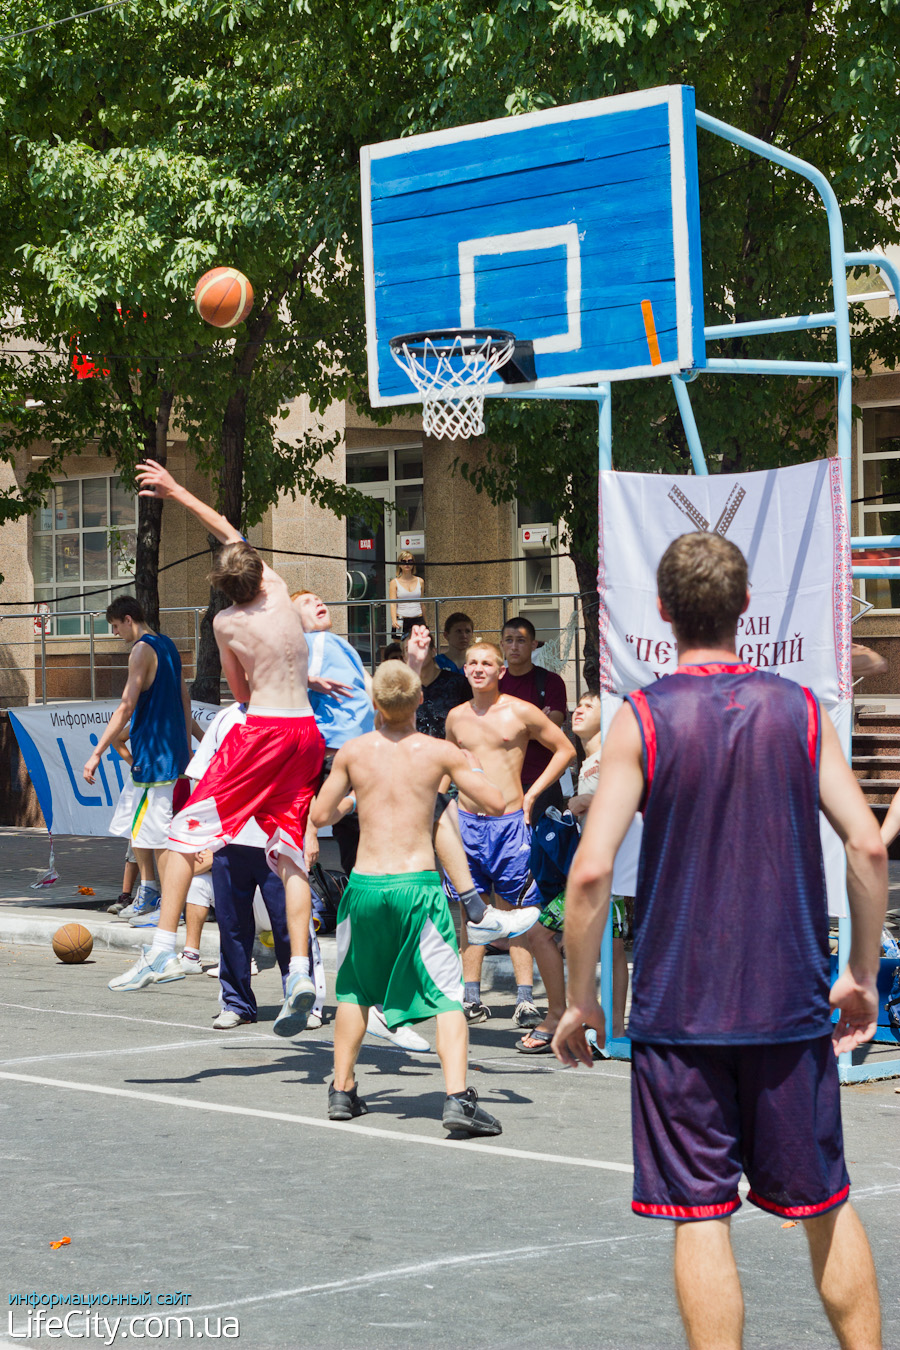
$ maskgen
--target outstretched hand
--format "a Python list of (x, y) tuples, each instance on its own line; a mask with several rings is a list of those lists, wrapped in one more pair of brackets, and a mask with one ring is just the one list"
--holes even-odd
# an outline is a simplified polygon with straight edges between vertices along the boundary
[(327, 696), (332, 696), (340, 698), (350, 696), (353, 692), (352, 686), (329, 677), (317, 676), (309, 676), (308, 681), (308, 687)]
[(839, 1010), (839, 1017), (832, 1030), (833, 1049), (836, 1055), (850, 1051), (872, 1039), (877, 1028), (878, 1014), (878, 1000), (875, 976), (857, 979), (847, 966), (831, 988), (830, 1005)]
[(596, 998), (591, 1004), (570, 1005), (562, 1017), (552, 1040), (551, 1047), (558, 1060), (563, 1064), (570, 1067), (576, 1066), (579, 1062), (588, 1067), (593, 1066), (593, 1053), (584, 1033), (587, 1026), (596, 1029), (598, 1045), (604, 1045), (606, 1035), (604, 1014)]
[(171, 496), (177, 485), (171, 474), (155, 460), (147, 459), (137, 466), (136, 475), (140, 491), (139, 496), (146, 497), (165, 498)]

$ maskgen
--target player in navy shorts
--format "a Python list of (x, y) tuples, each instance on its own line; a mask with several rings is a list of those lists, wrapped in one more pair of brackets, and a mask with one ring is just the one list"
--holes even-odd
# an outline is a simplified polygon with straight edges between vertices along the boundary
[[(841, 749), (836, 732), (811, 692), (792, 681), (738, 662), (735, 649), (736, 622), (749, 603), (746, 560), (733, 544), (712, 532), (675, 539), (659, 562), (659, 613), (674, 628), (678, 670), (628, 697), (605, 741), (596, 791), (569, 878), (564, 939), (568, 961), (568, 1007), (552, 1044), (562, 1063), (593, 1062), (584, 1026), (605, 1032), (596, 996), (596, 964), (608, 910), (613, 861), (637, 808), (645, 819), (635, 909), (633, 1000), (628, 1030), (633, 1043), (632, 1114), (635, 1174), (633, 1208), (638, 1215), (675, 1220), (675, 1289), (692, 1350), (738, 1350), (743, 1332), (743, 1298), (730, 1238), (730, 1216), (739, 1206), (738, 1183), (743, 1170), (751, 1184), (748, 1199), (766, 1212), (804, 1222), (817, 1289), (842, 1347), (880, 1347), (879, 1301), (874, 1266), (863, 1228), (848, 1200), (835, 1055), (871, 1039), (877, 1022), (876, 980), (887, 891), (886, 854), (875, 822)], [(849, 962), (829, 992), (828, 922), (819, 826), (821, 808), (845, 844), (852, 932)]]

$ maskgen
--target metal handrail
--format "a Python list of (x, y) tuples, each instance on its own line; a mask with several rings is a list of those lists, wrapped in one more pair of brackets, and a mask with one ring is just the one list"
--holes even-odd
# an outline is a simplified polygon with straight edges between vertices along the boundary
[[(4, 645), (31, 647), (40, 644), (40, 702), (47, 704), (47, 644), (87, 642), (87, 666), (69, 667), (78, 670), (89, 669), (91, 700), (96, 699), (96, 665), (97, 643), (119, 641), (110, 634), (95, 633), (94, 622), (105, 613), (105, 609), (66, 610), (60, 613), (48, 614), (36, 609), (3, 614), (6, 620), (41, 620), (40, 631), (32, 638), (9, 642)], [(510, 608), (514, 602), (525, 600), (532, 602), (570, 600), (577, 615), (581, 611), (581, 595), (577, 592), (542, 592), (538, 595), (528, 592), (505, 591), (499, 593), (472, 595), (420, 596), (424, 611), (426, 605), (433, 606), (434, 617), (431, 631), (437, 631), (439, 606), (489, 601), (502, 603), (501, 629), (510, 616)], [(325, 601), (329, 608), (367, 607), (369, 611), (368, 631), (370, 660), (370, 670), (374, 673), (377, 635), (376, 611), (379, 607), (385, 610), (385, 636), (390, 632), (389, 609), (394, 602), (385, 597), (365, 599), (343, 598)], [(195, 669), (200, 640), (200, 622), (208, 607), (204, 606), (174, 606), (162, 608), (159, 615), (193, 614), (193, 648)], [(47, 635), (44, 624), (57, 618), (74, 619), (88, 618), (88, 633)], [(574, 656), (576, 701), (581, 695), (581, 629), (578, 621), (575, 627), (575, 645)]]

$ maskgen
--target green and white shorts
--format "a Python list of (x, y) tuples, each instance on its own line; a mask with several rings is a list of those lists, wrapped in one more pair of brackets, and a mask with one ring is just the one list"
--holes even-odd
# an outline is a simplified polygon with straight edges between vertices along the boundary
[[(553, 932), (562, 932), (564, 923), (565, 894), (563, 892), (547, 905), (543, 909), (539, 922)], [(612, 912), (613, 937), (623, 939), (627, 936), (628, 924), (626, 905), (629, 898), (619, 895), (612, 895), (610, 903)]]
[(437, 871), (375, 875), (352, 872), (340, 902), (336, 932), (337, 957), (336, 1000), (366, 1007), (381, 1005), (389, 1028), (426, 1020), (445, 1011), (462, 1011), (462, 971), (454, 924)]

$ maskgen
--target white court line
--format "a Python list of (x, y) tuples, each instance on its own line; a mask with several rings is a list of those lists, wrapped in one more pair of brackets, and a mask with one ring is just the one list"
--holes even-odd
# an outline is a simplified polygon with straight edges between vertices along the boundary
[[(669, 1224), (658, 1225), (658, 1232), (641, 1231), (618, 1236), (553, 1243), (543, 1242), (533, 1246), (497, 1250), (436, 1259), (412, 1265), (400, 1266), (339, 1280), (274, 1291), (192, 1309), (196, 1313), (215, 1312), (275, 1300), (344, 1292), (377, 1284), (412, 1278), (420, 1278), (439, 1271), (473, 1265), (479, 1266), (530, 1259), (536, 1256), (546, 1259), (569, 1250), (638, 1241), (643, 1245), (658, 1241), (671, 1241)], [(900, 1185), (881, 1187), (853, 1188), (854, 1199), (867, 1198), (900, 1190)], [(756, 1207), (739, 1211), (735, 1218), (743, 1223), (774, 1217)], [(738, 1189), (744, 1197), (749, 1187), (742, 1181)]]
[(315, 1128), (337, 1130), (348, 1136), (364, 1135), (393, 1142), (421, 1144), (439, 1148), (461, 1149), (467, 1152), (481, 1152), (496, 1156), (574, 1166), (632, 1174), (633, 1165), (517, 1149), (467, 1140), (462, 1141), (389, 1130), (357, 1123), (340, 1122), (288, 1113), (209, 1102), (173, 1096), (0, 1071), (0, 1079), (113, 1097), (120, 1097), (150, 1103), (304, 1125)]
[[(473, 1265), (484, 1266), (494, 1263), (512, 1262), (559, 1253), (570, 1250), (634, 1241), (638, 1235), (624, 1234), (610, 1237), (568, 1241), (550, 1244), (542, 1243), (529, 1246), (444, 1257), (410, 1265), (396, 1267), (337, 1280), (255, 1295), (213, 1305), (196, 1307), (192, 1312), (202, 1313), (223, 1308), (235, 1308), (277, 1299), (346, 1291), (395, 1280), (423, 1277), (439, 1271)], [(641, 1233), (640, 1240), (647, 1241), (648, 1237)], [(670, 1235), (666, 1232), (659, 1236), (669, 1239)]]
[[(185, 1024), (144, 1017), (135, 1017), (124, 1014), (102, 1013), (81, 1010), (55, 1009), (0, 1001), (0, 1007), (71, 1017), (88, 1017), (109, 1020), (121, 1020), (178, 1029), (184, 1029), (209, 1034), (221, 1040), (224, 1034), (211, 1027)], [(483, 1064), (496, 1063), (515, 1064), (519, 1072), (569, 1072), (568, 1067), (557, 1063), (532, 1065), (523, 1061), (525, 1057), (514, 1058), (510, 1055), (502, 1056), (481, 1056), (473, 1054), (470, 1045), (469, 1060), (470, 1068)], [(281, 1045), (287, 1044), (285, 1039), (263, 1031), (242, 1032), (241, 1036), (257, 1041)], [(405, 1056), (410, 1053), (381, 1040), (375, 1045), (365, 1041), (361, 1050), (377, 1050)], [(595, 1077), (608, 1077), (630, 1082), (630, 1073), (615, 1073), (595, 1067), (591, 1071)], [(304, 1037), (301, 1046), (324, 1046), (331, 1049), (332, 1041)], [(409, 1062), (423, 1064), (431, 1062), (413, 1057)], [(31, 1061), (2, 1061), (3, 1063), (30, 1062)], [(233, 1041), (236, 1037), (228, 1036), (228, 1042)], [(35, 1057), (52, 1059), (58, 1056)]]
[[(72, 1052), (62, 1052), (0, 1060), (0, 1067), (9, 1067), (33, 1063), (62, 1060), (74, 1060), (87, 1058), (128, 1056), (195, 1048), (212, 1048), (216, 1042), (189, 1040), (168, 1043), (112, 1049), (85, 1050)], [(229, 1037), (229, 1043), (249, 1039), (246, 1037)]]
[(33, 1005), (21, 1005), (16, 1003), (0, 1002), (0, 1007), (71, 1017), (88, 1017), (109, 1020), (117, 1020), (169, 1027), (175, 1029), (184, 1029), (206, 1033), (221, 1037), (221, 1033), (210, 1026), (200, 1026), (167, 1021), (146, 1017), (135, 1017), (122, 1014), (91, 1012), (80, 1010), (46, 1008)]

